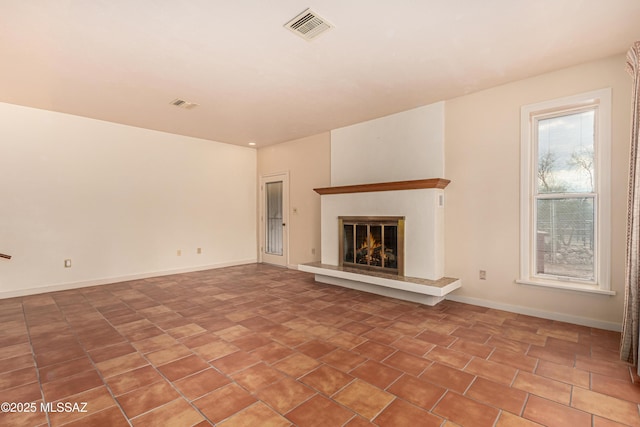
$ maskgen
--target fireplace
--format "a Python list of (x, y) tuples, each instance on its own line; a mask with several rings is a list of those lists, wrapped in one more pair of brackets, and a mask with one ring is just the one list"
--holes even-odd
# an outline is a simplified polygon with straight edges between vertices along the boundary
[(401, 276), (404, 275), (404, 217), (398, 217), (340, 216), (339, 221), (339, 254), (340, 266), (394, 274)]
[(433, 306), (444, 299), (446, 295), (462, 285), (459, 279), (444, 277), (444, 189), (450, 181), (439, 178), (421, 180), (401, 181), (320, 188), (314, 190), (321, 195), (322, 261), (298, 265), (300, 270), (315, 274), (315, 279), (319, 282), (355, 289)]

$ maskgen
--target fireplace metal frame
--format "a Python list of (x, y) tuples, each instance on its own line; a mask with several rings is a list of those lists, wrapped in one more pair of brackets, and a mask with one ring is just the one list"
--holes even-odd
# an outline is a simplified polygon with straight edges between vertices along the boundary
[[(350, 267), (363, 270), (374, 271), (385, 273), (394, 273), (400, 276), (404, 276), (404, 260), (405, 244), (404, 240), (405, 228), (405, 216), (338, 216), (339, 246), (339, 267)], [(358, 225), (374, 225), (387, 226), (391, 225), (397, 227), (397, 269), (360, 264), (344, 262), (344, 223)]]

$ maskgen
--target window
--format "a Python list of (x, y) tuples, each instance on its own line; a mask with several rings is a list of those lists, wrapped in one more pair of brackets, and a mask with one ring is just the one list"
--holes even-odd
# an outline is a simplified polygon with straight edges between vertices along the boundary
[(609, 273), (610, 190), (609, 186), (610, 152), (610, 88), (575, 96), (522, 107), (521, 120), (521, 273), (519, 283), (548, 286), (610, 294)]

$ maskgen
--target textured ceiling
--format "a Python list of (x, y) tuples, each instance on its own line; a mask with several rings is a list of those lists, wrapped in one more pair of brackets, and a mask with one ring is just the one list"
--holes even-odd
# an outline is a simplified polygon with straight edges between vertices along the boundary
[[(295, 0), (262, 1), (174, 0), (0, 0), (0, 101), (240, 145), (255, 141), (258, 147), (307, 136), (580, 63), (624, 52), (640, 37), (640, 0), (456, 0), (312, 0), (305, 4)], [(282, 26), (309, 6), (336, 27), (307, 42)], [(169, 105), (177, 97), (200, 105), (189, 111)]]

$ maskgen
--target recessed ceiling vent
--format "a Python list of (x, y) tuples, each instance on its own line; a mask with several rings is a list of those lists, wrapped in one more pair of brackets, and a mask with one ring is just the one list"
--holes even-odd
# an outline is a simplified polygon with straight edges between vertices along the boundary
[(199, 104), (194, 103), (181, 99), (178, 98), (170, 102), (170, 104), (175, 106), (181, 108), (189, 110), (194, 108), (198, 106)]
[(303, 12), (284, 25), (286, 28), (303, 38), (307, 40), (311, 40), (327, 30), (334, 27), (327, 20), (321, 17), (315, 12), (310, 9), (308, 9)]

